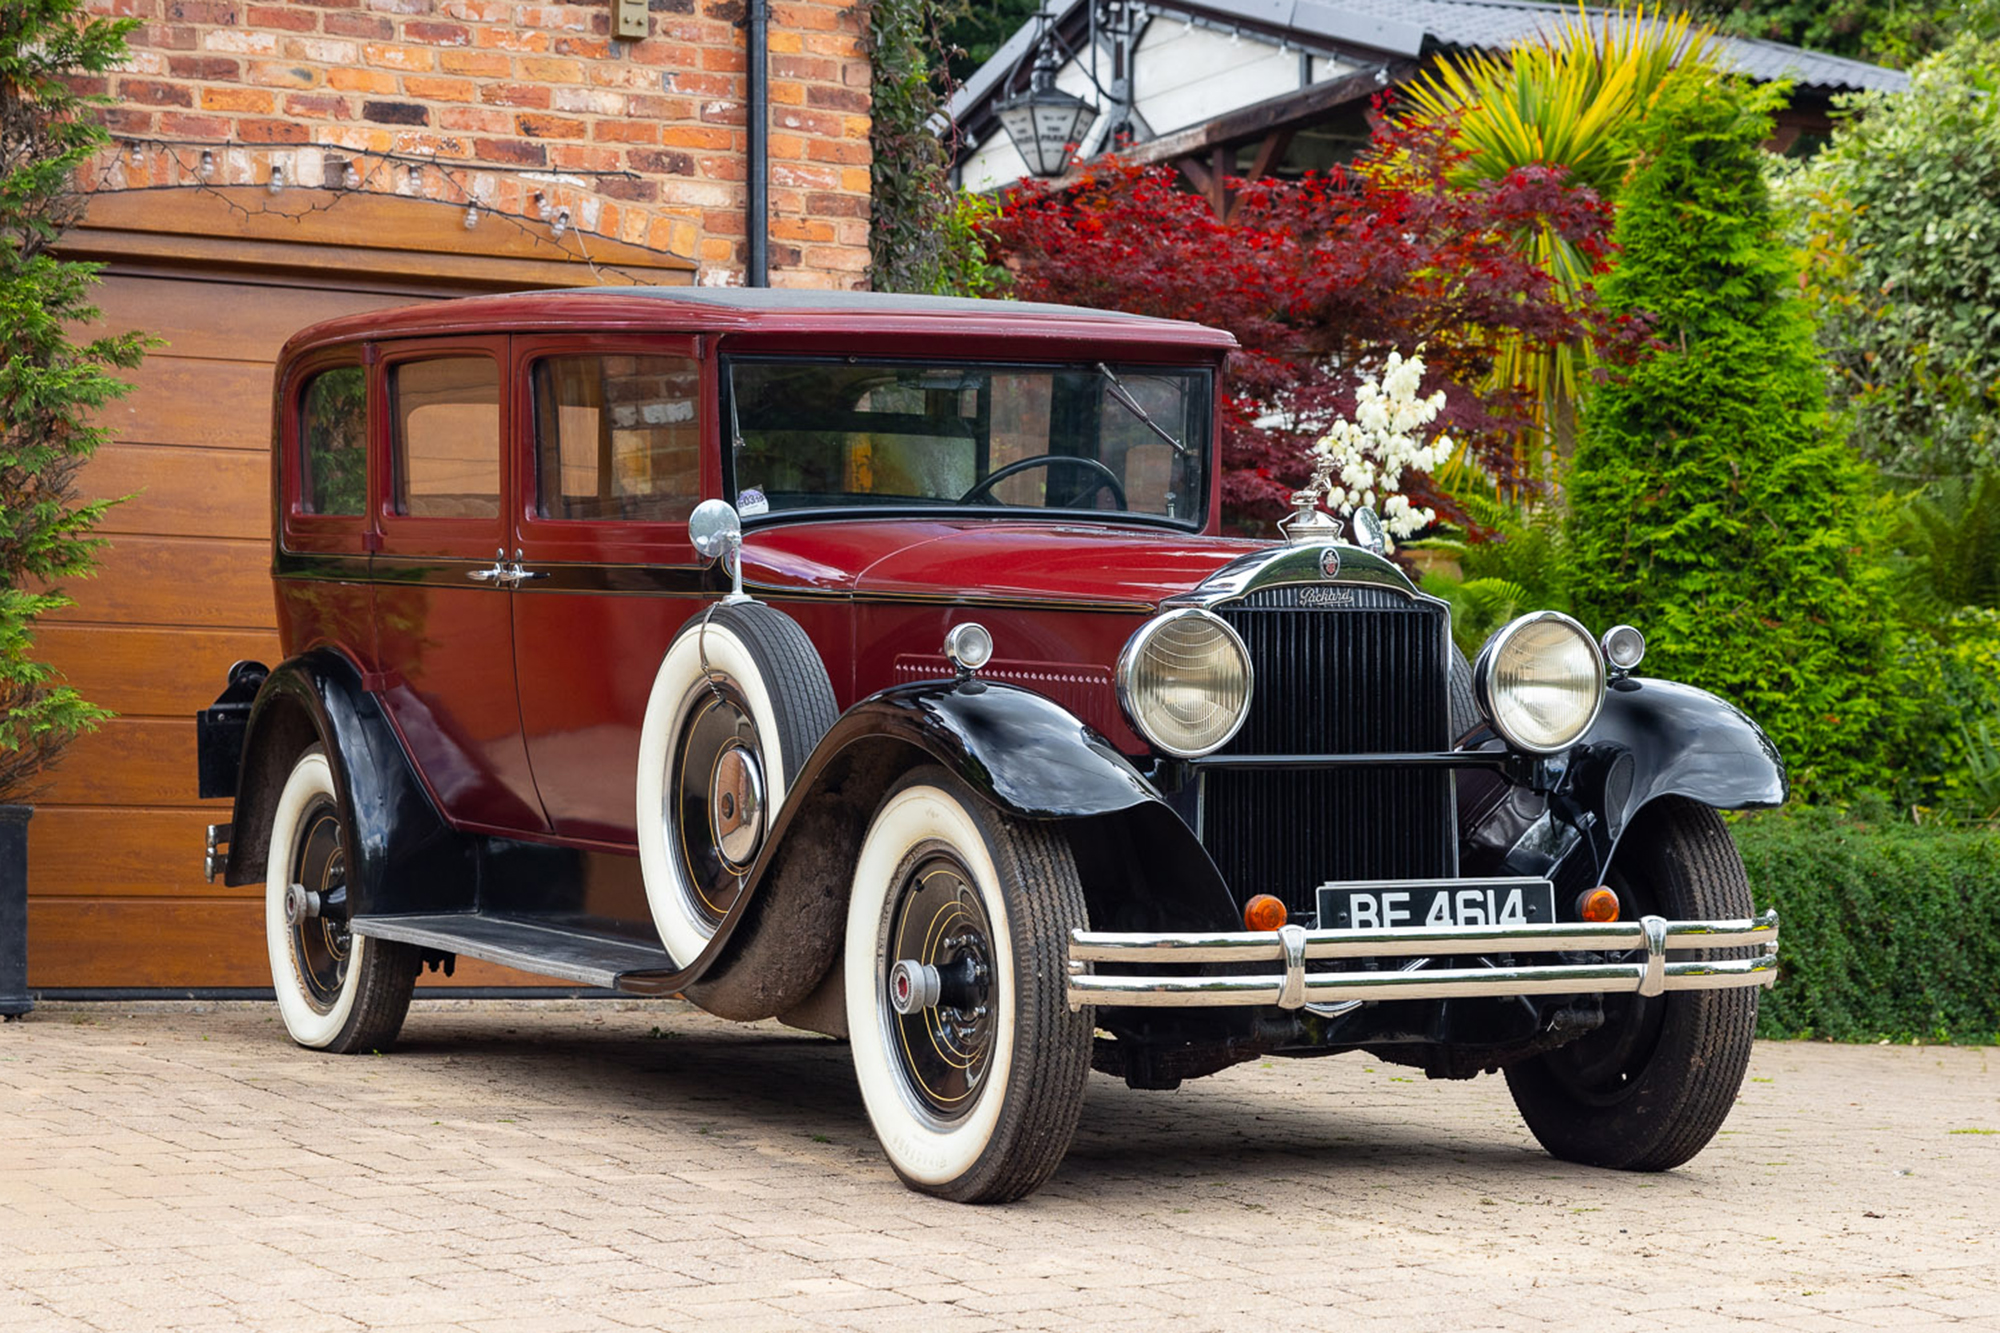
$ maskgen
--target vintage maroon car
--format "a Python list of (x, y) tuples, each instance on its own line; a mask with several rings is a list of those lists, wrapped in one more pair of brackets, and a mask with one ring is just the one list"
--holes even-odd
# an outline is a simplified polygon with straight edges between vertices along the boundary
[(239, 664), (200, 726), (202, 794), (234, 797), (233, 821), (210, 830), (210, 872), (266, 886), (268, 947), (284, 1023), (300, 1044), (347, 1053), (391, 1045), (421, 969), (469, 957), (847, 1037), (866, 1107), (893, 1168), (914, 1187), (964, 1201), (1017, 1198), (1050, 1176), (1068, 1147), (1091, 1068), (1157, 1089), (1255, 1057), (1362, 1050), (1448, 1078), (1502, 1069), (1534, 1134), (1563, 1158), (1659, 1170), (1699, 1152), (1724, 1119), (1744, 1073), (1759, 991), (1775, 977), (1775, 917), (1759, 917), (1717, 809), (1781, 802), (1785, 771), (1757, 726), (1710, 694), (1633, 674), (1644, 640), (1541, 612), (1504, 627), (1469, 668), (1453, 647), (1446, 606), (1414, 589), (1364, 513), (1350, 542), (1308, 496), (1289, 541), (1219, 537), (1217, 380), (1232, 339), (1194, 325), (1058, 307), (886, 296), (678, 289), (486, 297), (342, 319), (303, 331), (284, 348), (276, 378), (273, 571), (285, 661)]

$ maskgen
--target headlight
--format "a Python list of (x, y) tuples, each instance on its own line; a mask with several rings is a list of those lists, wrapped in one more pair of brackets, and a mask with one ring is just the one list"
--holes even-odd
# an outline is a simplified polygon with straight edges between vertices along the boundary
[(1557, 752), (1582, 737), (1596, 717), (1605, 691), (1605, 665), (1598, 646), (1578, 622), (1560, 613), (1544, 611), (1520, 617), (1496, 633), (1481, 651), (1473, 671), (1473, 686), (1479, 706), (1503, 738), (1519, 749), (1541, 753)]
[(1225, 622), (1204, 610), (1186, 609), (1157, 617), (1140, 628), (1127, 643), (1118, 662), (1117, 685), (1120, 702), (1137, 731), (1158, 749), (1178, 757), (1198, 757), (1221, 747), (1233, 737), (1246, 718), (1254, 677), (1243, 642)]

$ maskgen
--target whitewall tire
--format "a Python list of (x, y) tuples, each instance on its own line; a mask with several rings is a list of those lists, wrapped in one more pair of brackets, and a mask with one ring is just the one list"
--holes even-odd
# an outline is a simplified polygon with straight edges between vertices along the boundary
[(636, 835), (648, 903), (663, 945), (678, 965), (687, 966), (699, 956), (738, 897), (800, 767), (838, 714), (825, 668), (803, 630), (786, 615), (760, 603), (719, 604), (692, 619), (676, 636), (656, 673), (642, 728), (636, 779)]
[[(1091, 1029), (1088, 1015), (1067, 1009), (1064, 964), (1068, 932), (1086, 923), (1081, 886), (1069, 846), (1054, 826), (1015, 819), (988, 808), (941, 768), (912, 773), (879, 805), (858, 857), (845, 934), (844, 983), (848, 1029), (860, 1090), (878, 1139), (898, 1175), (914, 1189), (962, 1202), (1001, 1202), (1025, 1196), (1055, 1172), (1073, 1137), (1089, 1068)], [(917, 1005), (908, 1000), (911, 977), (919, 977)]]
[[(354, 936), (347, 928), (348, 837), (327, 756), (317, 745), (299, 756), (276, 803), (268, 852), (265, 903), (267, 946), (277, 1004), (289, 1035), (302, 1046), (342, 1053), (385, 1049), (394, 1043), (406, 1016), (418, 967), (416, 951), (408, 946)], [(286, 901), (293, 884), (312, 895), (308, 912)]]

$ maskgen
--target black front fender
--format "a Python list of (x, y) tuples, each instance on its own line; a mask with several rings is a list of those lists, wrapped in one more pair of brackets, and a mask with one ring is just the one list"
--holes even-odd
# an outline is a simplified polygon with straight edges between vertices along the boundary
[[(1142, 775), (1097, 733), (1047, 697), (1007, 683), (938, 681), (908, 683), (868, 697), (843, 714), (811, 753), (791, 788), (744, 891), (700, 959), (673, 975), (621, 978), (621, 987), (666, 993), (684, 989), (698, 1004), (726, 1018), (763, 1018), (797, 1007), (834, 965), (844, 933), (847, 896), (862, 841), (878, 803), (899, 777), (924, 763), (941, 764), (983, 800), (1019, 818), (1062, 821), (1078, 851), (1093, 920), (1101, 924), (1120, 902), (1138, 901), (1187, 928), (1231, 920), (1228, 895), (1198, 840)], [(1114, 857), (1121, 873), (1151, 880), (1140, 893), (1092, 872), (1109, 847), (1143, 847), (1143, 857)]]
[[(1649, 678), (1625, 678), (1612, 683), (1596, 723), (1565, 759), (1566, 768), (1549, 796), (1516, 786), (1484, 811), (1466, 837), (1462, 859), (1466, 872), (1548, 875), (1563, 893), (1599, 883), (1628, 828), (1647, 804), (1676, 795), (1725, 811), (1780, 806), (1788, 794), (1787, 770), (1775, 745), (1756, 723), (1726, 700), (1690, 685)], [(1469, 790), (1461, 779), (1461, 801)]]
[(1717, 809), (1733, 810), (1781, 806), (1789, 792), (1786, 768), (1776, 746), (1748, 715), (1718, 696), (1689, 685), (1657, 679), (1626, 678), (1611, 683), (1601, 713), (1572, 760), (1574, 799), (1600, 818), (1610, 845), (1614, 846), (1641, 808), (1665, 796), (1685, 796)]
[(363, 687), (360, 669), (342, 653), (322, 647), (290, 659), (273, 669), (256, 696), (248, 720), (233, 817), (234, 830), (225, 880), (230, 886), (263, 881), (272, 819), (279, 795), (300, 754), (315, 742), (325, 749), (348, 832), (349, 890), (353, 913), (462, 911), (472, 907), (474, 847), (445, 824), (418, 778), (377, 698)]

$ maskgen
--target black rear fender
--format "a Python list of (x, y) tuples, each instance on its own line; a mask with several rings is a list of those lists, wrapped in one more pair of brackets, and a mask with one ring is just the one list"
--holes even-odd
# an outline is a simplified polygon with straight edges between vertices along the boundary
[(363, 688), (360, 669), (342, 653), (321, 647), (279, 664), (264, 682), (250, 711), (237, 786), (225, 883), (237, 886), (264, 881), (272, 820), (280, 793), (301, 753), (316, 743), (325, 749), (348, 833), (349, 893), (352, 913), (468, 911), (473, 905), (475, 850), (471, 840), (451, 830), (437, 812), (376, 698)]

